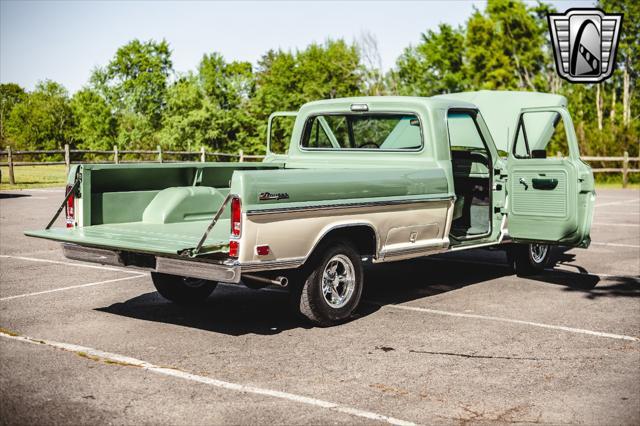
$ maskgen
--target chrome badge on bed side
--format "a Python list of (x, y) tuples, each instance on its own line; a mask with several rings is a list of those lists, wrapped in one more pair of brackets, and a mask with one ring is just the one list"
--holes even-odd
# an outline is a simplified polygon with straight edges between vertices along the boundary
[(623, 14), (605, 14), (601, 9), (570, 9), (562, 14), (548, 14), (549, 29), (553, 46), (557, 73), (565, 80), (577, 83), (595, 83), (603, 81), (610, 77), (614, 69), (617, 48)]
[(259, 201), (275, 200), (288, 199), (289, 199), (289, 194), (287, 193), (277, 193), (263, 192), (259, 194)]

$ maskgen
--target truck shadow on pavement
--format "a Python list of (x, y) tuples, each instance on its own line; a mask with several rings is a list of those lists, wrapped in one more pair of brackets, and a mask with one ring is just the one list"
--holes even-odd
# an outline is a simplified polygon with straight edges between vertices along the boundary
[[(241, 285), (221, 284), (204, 304), (196, 306), (180, 306), (166, 301), (157, 292), (150, 292), (97, 310), (103, 312), (148, 321), (160, 322), (236, 336), (249, 334), (272, 335), (298, 328), (312, 328), (309, 323), (293, 314), (289, 306), (289, 297), (286, 290), (270, 288), (255, 291)], [(362, 320), (386, 305), (405, 303), (514, 275), (506, 264), (503, 253), (486, 252), (481, 254), (469, 252), (463, 254), (435, 256), (423, 259), (366, 267), (365, 272), (366, 286), (362, 298), (363, 302), (356, 313), (355, 320)], [(565, 287), (564, 291), (585, 293), (587, 298), (624, 296), (640, 297), (640, 281), (629, 277), (608, 277), (606, 285), (597, 286), (600, 281), (600, 277), (581, 271), (577, 272), (553, 270), (527, 279)], [(528, 283), (523, 281), (524, 290)], [(559, 258), (561, 262), (564, 251)]]
[(589, 299), (594, 299), (602, 297), (630, 297), (635, 298), (640, 297), (640, 277), (624, 276), (609, 276), (605, 277), (605, 283), (600, 283), (600, 276), (589, 274), (585, 268), (575, 263), (576, 255), (570, 252), (571, 247), (556, 247), (554, 254), (554, 262), (555, 266), (561, 266), (575, 269), (575, 271), (555, 269), (552, 271), (547, 271), (540, 276), (531, 277), (531, 279), (551, 284), (555, 284), (565, 286), (564, 291), (571, 292), (579, 292), (584, 293), (585, 297)]
[(17, 193), (0, 193), (0, 199), (9, 199), (16, 198), (31, 197), (31, 194)]

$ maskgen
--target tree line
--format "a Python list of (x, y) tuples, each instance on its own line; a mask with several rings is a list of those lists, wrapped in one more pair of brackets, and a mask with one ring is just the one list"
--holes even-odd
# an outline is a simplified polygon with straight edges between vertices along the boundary
[(456, 27), (446, 24), (422, 34), (419, 43), (406, 47), (390, 72), (383, 72), (375, 38), (367, 34), (350, 43), (340, 39), (316, 43), (297, 51), (270, 50), (263, 55), (255, 67), (249, 62), (227, 60), (217, 52), (205, 53), (196, 70), (179, 74), (174, 71), (169, 44), (165, 41), (132, 41), (121, 47), (106, 64), (94, 69), (88, 83), (72, 95), (59, 83), (44, 79), (30, 93), (14, 83), (0, 84), (0, 146), (22, 150), (59, 149), (66, 143), (77, 149), (110, 150), (115, 144), (121, 149), (154, 149), (158, 144), (167, 150), (196, 150), (204, 145), (208, 150), (234, 152), (241, 148), (248, 154), (265, 154), (266, 120), (272, 111), (296, 110), (304, 103), (312, 100), (363, 95), (409, 95), (424, 96), (478, 89), (542, 91), (567, 96), (583, 155), (620, 155), (624, 150), (637, 157), (640, 143), (639, 98), (636, 94), (640, 36), (640, 3), (630, 0), (601, 0), (599, 6), (607, 12), (623, 12), (624, 16), (615, 72), (605, 83), (587, 85), (567, 83), (556, 74), (545, 15), (555, 10), (543, 3), (530, 6), (519, 0), (489, 0), (484, 10), (475, 10), (463, 26)]

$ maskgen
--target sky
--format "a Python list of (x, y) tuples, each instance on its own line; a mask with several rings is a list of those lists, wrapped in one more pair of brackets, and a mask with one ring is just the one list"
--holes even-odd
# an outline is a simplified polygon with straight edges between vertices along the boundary
[[(255, 64), (267, 50), (280, 48), (287, 50), (304, 49), (309, 43), (341, 38), (351, 43), (367, 32), (377, 39), (383, 70), (390, 69), (405, 47), (419, 42), (421, 33), (437, 27), (438, 23), (463, 24), (475, 9), (484, 9), (485, 1), (252, 1), (84, 1), (38, 1), (0, 0), (0, 83), (15, 82), (31, 91), (39, 80), (49, 79), (62, 83), (72, 94), (86, 85), (93, 69), (106, 64), (120, 46), (135, 38), (142, 39), (167, 40), (171, 46), (174, 69), (179, 73), (195, 70), (204, 53), (219, 52), (228, 60), (243, 60)], [(572, 7), (590, 7), (593, 1), (550, 1), (560, 12)]]

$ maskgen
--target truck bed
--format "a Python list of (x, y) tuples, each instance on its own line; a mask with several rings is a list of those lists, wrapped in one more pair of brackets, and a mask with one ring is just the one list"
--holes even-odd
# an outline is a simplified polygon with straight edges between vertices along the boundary
[[(228, 193), (232, 174), (237, 170), (276, 169), (283, 166), (276, 164), (248, 163), (172, 163), (164, 164), (80, 165), (77, 173), (81, 178), (80, 188), (75, 200), (77, 225), (72, 228), (56, 228), (24, 232), (29, 236), (50, 239), (86, 247), (174, 256), (197, 246), (207, 227)], [(224, 211), (199, 254), (227, 253), (230, 229), (228, 211)], [(73, 171), (71, 179), (77, 174)]]

